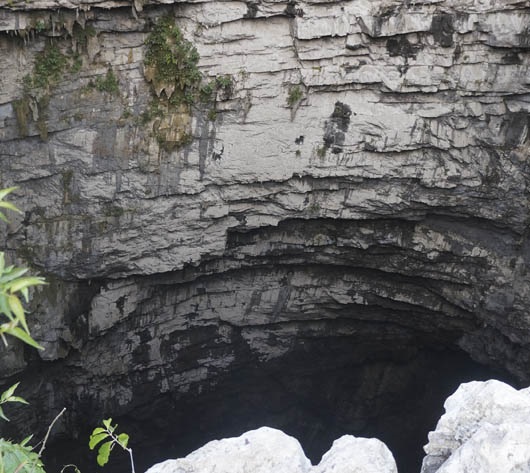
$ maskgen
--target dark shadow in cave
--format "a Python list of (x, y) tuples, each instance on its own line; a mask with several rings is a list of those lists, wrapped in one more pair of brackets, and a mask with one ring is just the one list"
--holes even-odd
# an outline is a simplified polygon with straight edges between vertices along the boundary
[[(391, 357), (392, 347), (369, 356), (360, 364), (349, 358), (352, 340), (348, 337), (336, 337), (332, 341), (326, 337), (307, 341), (289, 355), (273, 362), (251, 366), (244, 364), (236, 365), (214, 385), (177, 402), (168, 395), (159, 396), (150, 403), (117, 420), (122, 428), (131, 434), (139, 473), (153, 464), (166, 459), (184, 456), (210, 440), (239, 435), (245, 431), (265, 425), (281, 429), (299, 440), (309, 458), (316, 465), (335, 439), (345, 434), (378, 438), (386, 443), (393, 453), (400, 473), (419, 473), (424, 453), (422, 447), (427, 441), (427, 433), (434, 428), (443, 411), (444, 400), (463, 382), (472, 380), (503, 379), (498, 373), (473, 361), (461, 350), (418, 347), (397, 359)], [(76, 463), (84, 472), (96, 469), (94, 454), (88, 454), (85, 441), (65, 441), (50, 446), (46, 460), (50, 471), (60, 471), (61, 465), (69, 462)], [(126, 455), (117, 455), (106, 470), (116, 472), (129, 472)]]

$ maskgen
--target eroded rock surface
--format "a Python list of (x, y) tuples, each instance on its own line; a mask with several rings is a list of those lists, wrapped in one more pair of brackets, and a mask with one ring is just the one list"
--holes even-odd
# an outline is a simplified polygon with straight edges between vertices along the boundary
[(530, 463), (530, 445), (528, 441), (530, 434), (530, 392), (528, 388), (518, 391), (510, 386), (495, 380), (484, 382), (474, 382), (461, 385), (455, 393), (448, 398), (444, 406), (446, 411), (438, 423), (434, 432), (429, 433), (429, 443), (424, 447), (427, 454), (423, 462), (422, 473), (455, 473), (465, 471), (471, 473), (515, 472), (526, 471)]
[[(38, 355), (15, 344), (1, 356), (0, 377), (19, 379), (33, 407), (14, 416), (29, 431), (51, 419), (64, 404), (70, 409), (56, 431), (83, 437), (82, 429), (110, 413), (128, 423), (152, 454), (167, 458), (148, 442), (191, 437), (193, 431), (213, 431), (205, 418), (193, 423), (205, 405), (212, 406), (216, 422), (227, 425), (234, 417), (222, 410), (240, 408), (240, 420), (265, 409), (267, 423), (288, 419), (303, 430), (307, 443), (321, 435), (325, 421), (341, 429), (334, 415), (349, 419), (348, 431), (360, 432), (391, 418), (399, 443), (414, 436), (400, 433), (410, 411), (422, 418), (432, 394), (423, 381), (466, 365), (463, 355), (524, 381), (530, 380), (528, 241), (529, 4), (512, 0), (453, 0), (402, 2), (387, 0), (218, 2), (217, 1), (0, 1), (0, 185), (19, 185), (16, 203), (26, 211), (0, 230), (9, 254), (45, 274), (51, 284), (34, 295), (33, 334), (47, 349)], [(144, 68), (145, 43), (158, 19), (169, 15), (198, 50), (204, 80), (221, 84), (208, 99), (168, 113), (152, 110), (155, 93)], [(400, 402), (421, 393), (419, 406)], [(238, 432), (264, 424), (233, 426)], [(401, 419), (393, 418), (394, 404), (401, 409)], [(168, 138), (182, 147), (163, 146)]]

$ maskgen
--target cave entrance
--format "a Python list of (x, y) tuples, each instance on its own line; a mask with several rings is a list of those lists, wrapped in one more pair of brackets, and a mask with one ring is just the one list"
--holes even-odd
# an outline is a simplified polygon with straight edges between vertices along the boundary
[(313, 464), (317, 464), (334, 440), (345, 434), (377, 438), (385, 442), (394, 454), (400, 473), (419, 473), (424, 453), (422, 448), (427, 442), (427, 433), (434, 428), (443, 411), (443, 402), (462, 382), (499, 378), (499, 374), (471, 360), (465, 352), (452, 349), (420, 349), (407, 360), (372, 359), (360, 365), (324, 355), (327, 348), (324, 344), (320, 353), (313, 352), (312, 358), (302, 354), (285, 359), (277, 366), (264, 369), (246, 368), (234, 372), (219, 384), (215, 390), (184, 405), (181, 422), (185, 432), (170, 440), (167, 449), (160, 458), (169, 458), (177, 452), (183, 456), (208, 440), (239, 435), (245, 431), (265, 425), (278, 428), (298, 439)]
[[(265, 425), (281, 429), (299, 440), (309, 458), (316, 465), (335, 439), (345, 434), (377, 438), (385, 442), (394, 454), (400, 473), (419, 473), (423, 456), (422, 446), (427, 443), (427, 433), (434, 428), (443, 411), (444, 400), (463, 382), (499, 378), (499, 373), (475, 362), (463, 351), (446, 347), (402, 346), (399, 342), (365, 353), (362, 363), (352, 356), (351, 337), (321, 338), (299, 341), (299, 346), (284, 357), (263, 363), (238, 363), (217, 379), (202, 383), (200, 390), (177, 398), (172, 392), (155, 398), (151, 402), (116, 420), (132, 436), (138, 472), (157, 462), (186, 455), (211, 440), (239, 435), (245, 431)], [(92, 470), (95, 465), (94, 456), (87, 455), (86, 447), (64, 439), (50, 448), (46, 459), (51, 471), (59, 471), (62, 464), (70, 461), (82, 466), (81, 470)], [(116, 472), (128, 472), (127, 457), (117, 455), (109, 468)]]

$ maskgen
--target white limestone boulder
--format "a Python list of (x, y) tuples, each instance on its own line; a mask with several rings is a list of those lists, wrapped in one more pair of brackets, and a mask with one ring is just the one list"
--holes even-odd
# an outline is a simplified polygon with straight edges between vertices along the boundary
[(397, 473), (397, 469), (395, 461), (392, 454), (386, 445), (378, 439), (358, 438), (350, 435), (346, 435), (334, 441), (331, 448), (322, 458), (321, 462), (311, 470), (311, 473)]
[(527, 389), (519, 391), (500, 381), (490, 380), (485, 382), (473, 382), (462, 384), (453, 395), (448, 398), (444, 405), (446, 412), (440, 419), (434, 432), (429, 433), (429, 443), (423, 448), (428, 455), (424, 458), (421, 473), (453, 473), (465, 471), (471, 473), (530, 471), (530, 391)]
[(150, 467), (146, 473), (272, 473), (309, 473), (311, 466), (310, 461), (306, 458), (300, 443), (294, 438), (287, 435), (281, 431), (267, 427), (263, 427), (247, 432), (239, 437), (212, 441), (182, 459), (168, 460)]
[(385, 444), (376, 439), (357, 438), (349, 435), (344, 436), (334, 442), (332, 448), (323, 456), (319, 465), (313, 467), (306, 457), (298, 441), (279, 430), (266, 427), (247, 432), (239, 437), (212, 441), (184, 458), (164, 461), (151, 467), (146, 473), (398, 473), (393, 456)]

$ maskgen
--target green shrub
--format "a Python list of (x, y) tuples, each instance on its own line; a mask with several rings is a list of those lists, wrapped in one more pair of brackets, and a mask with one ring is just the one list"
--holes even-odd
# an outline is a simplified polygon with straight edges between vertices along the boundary
[(16, 443), (0, 438), (0, 473), (45, 473), (45, 471), (41, 460), (39, 454), (33, 451), (32, 447), (27, 445), (28, 439), (20, 443)]

